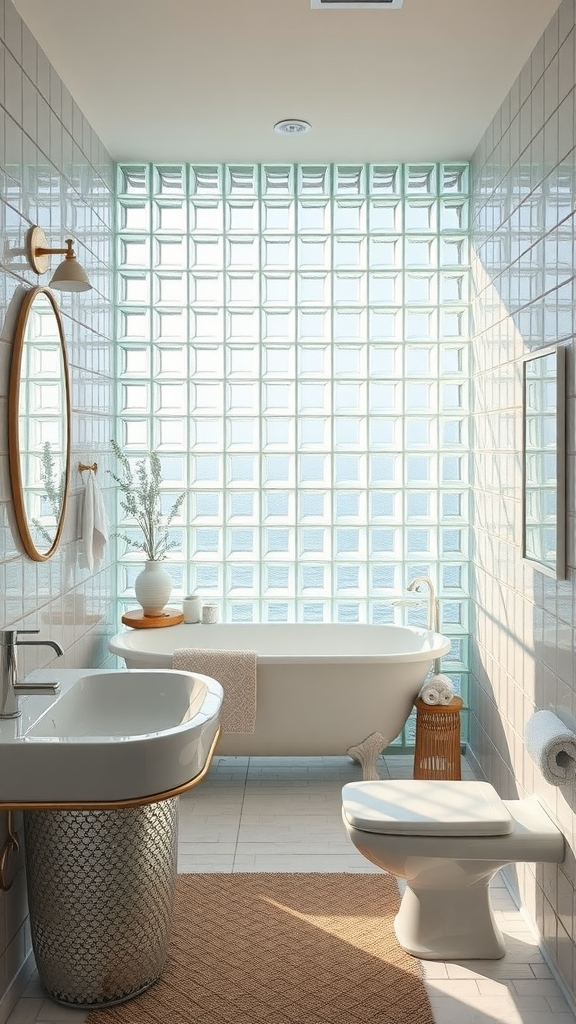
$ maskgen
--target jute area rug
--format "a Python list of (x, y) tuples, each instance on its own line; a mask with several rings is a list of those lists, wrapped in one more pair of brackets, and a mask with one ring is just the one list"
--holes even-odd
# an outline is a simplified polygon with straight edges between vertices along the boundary
[(392, 923), (400, 902), (394, 877), (384, 874), (236, 873), (179, 875), (169, 958), (162, 976), (146, 993), (122, 1005), (91, 1011), (87, 1024), (372, 1024), (433, 1024), (434, 1020), (417, 962), (398, 946)]

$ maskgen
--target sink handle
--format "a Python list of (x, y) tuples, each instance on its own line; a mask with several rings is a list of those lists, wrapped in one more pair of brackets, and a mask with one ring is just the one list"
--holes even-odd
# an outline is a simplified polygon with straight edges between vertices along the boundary
[(0, 645), (5, 646), (11, 646), (18, 643), (18, 636), (24, 634), (37, 634), (41, 631), (38, 629), (25, 630), (21, 629), (7, 629), (5, 630), (0, 630)]
[(44, 682), (33, 683), (27, 682), (14, 684), (13, 688), (18, 694), (27, 695), (31, 695), (54, 694), (59, 692), (60, 686), (59, 680), (52, 683)]

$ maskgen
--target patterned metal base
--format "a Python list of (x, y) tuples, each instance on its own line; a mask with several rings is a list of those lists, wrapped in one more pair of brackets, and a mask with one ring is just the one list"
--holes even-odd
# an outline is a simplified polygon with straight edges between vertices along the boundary
[(177, 797), (159, 803), (135, 808), (100, 811), (31, 811), (24, 813), (27, 881), (33, 946), (40, 977), (49, 995), (56, 1001), (84, 1009), (126, 1001), (151, 985), (160, 976), (166, 960), (177, 870)]

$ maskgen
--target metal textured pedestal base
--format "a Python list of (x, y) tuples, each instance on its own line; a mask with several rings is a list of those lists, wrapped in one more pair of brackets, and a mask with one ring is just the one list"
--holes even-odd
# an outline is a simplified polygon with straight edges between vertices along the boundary
[(157, 803), (136, 808), (96, 811), (31, 811), (24, 813), (26, 861), (32, 941), (40, 978), (52, 999), (83, 1009), (123, 1002), (149, 987), (160, 976), (166, 960), (177, 870), (177, 797)]

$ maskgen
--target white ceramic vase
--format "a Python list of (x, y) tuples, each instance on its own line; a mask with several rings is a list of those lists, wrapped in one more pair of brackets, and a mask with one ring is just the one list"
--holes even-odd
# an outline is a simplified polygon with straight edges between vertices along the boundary
[(142, 608), (146, 617), (156, 617), (162, 615), (171, 593), (172, 587), (172, 580), (170, 575), (159, 560), (147, 560), (143, 569), (138, 575), (135, 580), (134, 586), (136, 597)]

